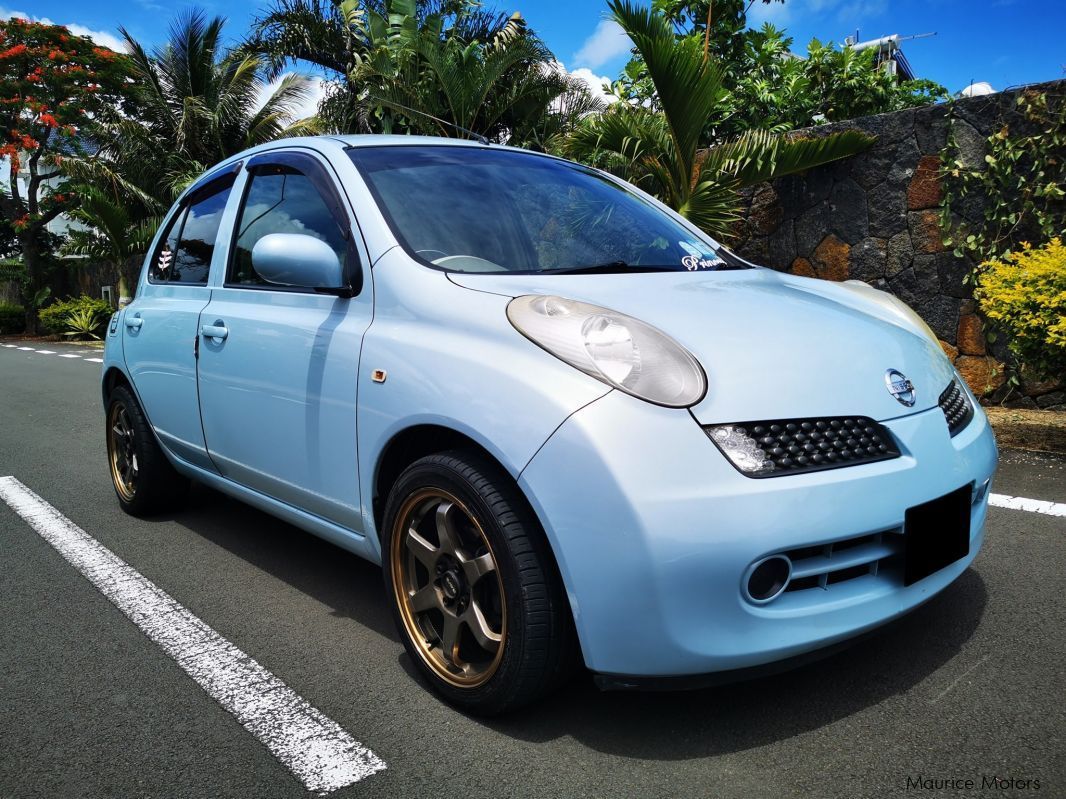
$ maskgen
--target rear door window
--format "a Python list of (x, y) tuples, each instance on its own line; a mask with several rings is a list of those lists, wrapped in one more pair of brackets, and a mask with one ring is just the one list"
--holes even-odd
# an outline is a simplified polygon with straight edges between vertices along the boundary
[(160, 282), (202, 285), (206, 284), (222, 216), (229, 197), (232, 184), (230, 180), (202, 193), (177, 215), (154, 260), (149, 275), (151, 282)]

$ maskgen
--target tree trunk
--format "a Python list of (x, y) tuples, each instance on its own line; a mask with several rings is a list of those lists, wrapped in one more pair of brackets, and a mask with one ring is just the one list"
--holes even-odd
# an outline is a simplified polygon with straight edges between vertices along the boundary
[(127, 258), (122, 265), (122, 285), (120, 286), (119, 299), (124, 296), (131, 300), (134, 298), (144, 258), (143, 255), (136, 255)]
[(38, 309), (35, 301), (39, 291), (43, 288), (43, 254), (36, 236), (36, 231), (31, 230), (25, 232), (20, 238), (23, 262), (26, 274), (26, 281), (24, 285), (23, 294), (26, 322), (26, 333), (35, 336), (38, 332)]

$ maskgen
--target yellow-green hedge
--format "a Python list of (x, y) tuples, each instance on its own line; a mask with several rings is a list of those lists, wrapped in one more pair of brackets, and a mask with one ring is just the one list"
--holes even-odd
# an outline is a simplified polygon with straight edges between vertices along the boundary
[(1030, 367), (1043, 378), (1060, 379), (1066, 376), (1066, 247), (1057, 237), (1041, 247), (1034, 248), (1026, 244), (1018, 251), (1008, 254), (1002, 258), (985, 262), (978, 274), (975, 295), (982, 313), (989, 322), (1007, 335), (1009, 348), (1023, 365)]

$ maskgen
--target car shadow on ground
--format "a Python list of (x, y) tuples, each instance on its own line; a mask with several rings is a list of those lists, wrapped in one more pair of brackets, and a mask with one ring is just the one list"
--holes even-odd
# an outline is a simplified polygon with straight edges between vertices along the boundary
[(487, 724), (500, 732), (529, 742), (541, 742), (568, 735), (598, 751), (632, 758), (669, 761), (705, 757), (759, 747), (815, 730), (912, 690), (950, 661), (976, 632), (988, 598), (983, 578), (972, 568), (926, 605), (830, 657), (777, 675), (693, 691), (649, 692), (600, 692), (587, 680), (579, 681), (524, 712)]
[(381, 571), (378, 566), (298, 528), (205, 486), (194, 483), (188, 502), (180, 512), (159, 519), (172, 520), (329, 607), (332, 615), (351, 619), (379, 634), (399, 642), (385, 599)]
[[(582, 673), (557, 693), (500, 720), (469, 717), (470, 722), (533, 744), (570, 736), (597, 751), (631, 758), (670, 761), (705, 757), (755, 748), (813, 731), (912, 690), (949, 662), (975, 633), (987, 603), (986, 585), (979, 573), (971, 568), (939, 595), (910, 614), (830, 657), (777, 675), (694, 691), (634, 692), (601, 692), (593, 685), (590, 674)], [(386, 602), (379, 567), (277, 519), (205, 487), (195, 486), (186, 509), (170, 518), (332, 609), (332, 614), (347, 618), (399, 643)], [(412, 680), (411, 690), (427, 690), (406, 653), (399, 655), (398, 664)]]

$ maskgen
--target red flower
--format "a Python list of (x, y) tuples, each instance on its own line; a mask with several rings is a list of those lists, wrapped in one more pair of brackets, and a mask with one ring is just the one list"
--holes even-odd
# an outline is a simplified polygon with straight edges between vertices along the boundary
[(59, 128), (59, 123), (52, 114), (42, 113), (39, 118), (39, 122), (49, 128)]
[(29, 48), (24, 44), (18, 44), (0, 53), (0, 60), (18, 56), (25, 52)]

